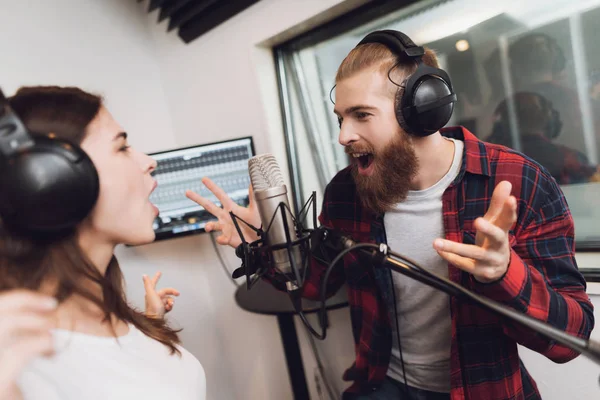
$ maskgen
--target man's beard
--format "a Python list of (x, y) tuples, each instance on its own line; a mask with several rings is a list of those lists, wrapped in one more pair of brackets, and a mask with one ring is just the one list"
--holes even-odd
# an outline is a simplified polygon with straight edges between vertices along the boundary
[(370, 176), (359, 175), (357, 163), (352, 166), (352, 173), (357, 189), (358, 194), (364, 207), (378, 215), (391, 210), (398, 203), (406, 199), (412, 180), (416, 174), (418, 167), (418, 160), (411, 143), (404, 133), (398, 133), (382, 152), (376, 153), (372, 150), (353, 147), (346, 147), (346, 153), (361, 152), (371, 152), (373, 156), (373, 164), (374, 170)]

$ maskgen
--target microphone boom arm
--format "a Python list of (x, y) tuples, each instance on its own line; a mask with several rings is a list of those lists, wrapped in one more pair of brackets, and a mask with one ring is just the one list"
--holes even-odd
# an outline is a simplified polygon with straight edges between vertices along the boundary
[(356, 246), (363, 247), (356, 250), (373, 258), (377, 267), (382, 266), (397, 272), (463, 300), (467, 300), (489, 311), (518, 323), (547, 338), (578, 352), (600, 365), (600, 343), (593, 340), (586, 340), (567, 333), (544, 322), (517, 311), (487, 297), (475, 293), (452, 281), (424, 269), (411, 260), (392, 251), (384, 244), (379, 245), (362, 243), (357, 245), (351, 239), (344, 237), (344, 246), (349, 251)]

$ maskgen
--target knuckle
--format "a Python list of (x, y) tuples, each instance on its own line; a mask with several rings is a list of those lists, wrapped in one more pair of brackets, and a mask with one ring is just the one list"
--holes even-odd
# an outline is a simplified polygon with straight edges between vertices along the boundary
[(490, 268), (484, 268), (480, 271), (479, 276), (482, 278), (489, 281), (494, 279), (494, 274), (492, 269)]
[(503, 263), (503, 259), (502, 255), (496, 252), (496, 253), (493, 254), (491, 258), (491, 261), (494, 266), (501, 266)]
[(475, 256), (475, 258), (481, 260), (485, 260), (488, 256), (489, 258), (489, 252), (485, 249), (481, 247), (478, 247)]

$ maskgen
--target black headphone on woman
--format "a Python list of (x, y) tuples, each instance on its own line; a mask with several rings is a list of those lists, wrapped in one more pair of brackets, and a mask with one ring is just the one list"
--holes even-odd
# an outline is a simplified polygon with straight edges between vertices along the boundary
[(23, 123), (12, 109), (9, 102), (0, 89), (0, 215), (3, 224), (13, 232), (36, 238), (69, 232), (87, 216), (97, 201), (99, 190), (99, 179), (95, 166), (87, 154), (78, 146), (65, 140), (57, 138), (51, 132), (35, 134), (29, 132)]
[(368, 43), (376, 43), (383, 44), (395, 54), (398, 59), (398, 63), (405, 60), (414, 60), (417, 64), (417, 69), (405, 82), (403, 89), (399, 88), (395, 99), (395, 111), (398, 122), (403, 129), (408, 133), (421, 137), (427, 136), (436, 132), (447, 124), (452, 115), (457, 97), (453, 90), (451, 81), (448, 74), (444, 70), (426, 65), (422, 62), (422, 57), (425, 53), (424, 48), (416, 45), (409, 37), (400, 32), (392, 30), (381, 30), (369, 33), (357, 46)]

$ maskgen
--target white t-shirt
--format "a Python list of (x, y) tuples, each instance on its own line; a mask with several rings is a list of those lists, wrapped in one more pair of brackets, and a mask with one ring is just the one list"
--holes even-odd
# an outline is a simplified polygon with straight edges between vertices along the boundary
[[(451, 315), (449, 296), (445, 293), (398, 273), (393, 273), (392, 277), (396, 293), (398, 325), (402, 352), (401, 359), (396, 330), (396, 323), (391, 324), (394, 330), (392, 352), (388, 375), (399, 382), (404, 382), (404, 374), (402, 370), (402, 359), (406, 370), (406, 378), (409, 386), (436, 392), (450, 392)], [(444, 277), (448, 278), (448, 264), (433, 248), (433, 241), (437, 238), (445, 238), (445, 231), (443, 221), (443, 194), (460, 172), (464, 144), (461, 140), (447, 139), (453, 141), (455, 150), (453, 162), (444, 177), (432, 186), (421, 191), (409, 191), (407, 198), (384, 216), (384, 221), (388, 242), (391, 249), (412, 259), (424, 268)]]
[(190, 353), (177, 345), (182, 357), (176, 354), (171, 355), (168, 348), (161, 343), (147, 336), (130, 324), (128, 333), (117, 338), (111, 337), (102, 337), (64, 330), (53, 330), (55, 353), (52, 357), (39, 357), (32, 361), (21, 375), (18, 384), (25, 400), (138, 400), (163, 400), (167, 399), (190, 400), (206, 400), (206, 382), (204, 370), (198, 360)]

